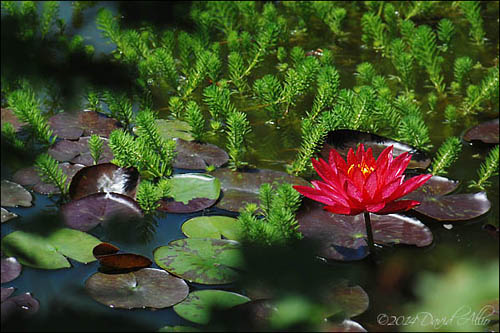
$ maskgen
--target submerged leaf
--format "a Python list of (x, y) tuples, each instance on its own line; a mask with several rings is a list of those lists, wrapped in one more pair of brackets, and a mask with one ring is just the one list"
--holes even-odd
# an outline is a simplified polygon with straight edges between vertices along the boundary
[(1, 206), (12, 207), (16, 207), (20, 206), (24, 207), (28, 207), (32, 206), (32, 194), (20, 185), (16, 183), (6, 180), (1, 180)]
[(469, 142), (476, 141), (481, 141), (485, 143), (498, 144), (499, 142), (499, 118), (493, 120), (482, 123), (467, 130), (463, 137), (464, 140)]
[(104, 137), (108, 137), (113, 130), (121, 127), (120, 123), (114, 119), (93, 111), (83, 110), (85, 111), (73, 112), (65, 112), (52, 116), (49, 120), (50, 127), (59, 138), (73, 140), (77, 140), (81, 135), (88, 136), (95, 134)]
[(159, 133), (163, 138), (168, 139), (178, 138), (183, 140), (190, 141), (195, 140), (190, 133), (192, 127), (188, 123), (177, 119), (173, 120), (160, 119), (156, 119), (155, 121), (158, 128)]

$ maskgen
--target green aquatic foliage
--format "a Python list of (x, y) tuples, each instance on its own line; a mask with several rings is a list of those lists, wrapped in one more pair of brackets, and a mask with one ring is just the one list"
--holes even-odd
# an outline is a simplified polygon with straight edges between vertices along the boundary
[(450, 104), (448, 104), (445, 109), (444, 114), (446, 122), (451, 123), (456, 123), (458, 119), (458, 116), (457, 109), (454, 105)]
[(404, 12), (405, 21), (407, 21), (411, 18), (415, 16), (420, 16), (424, 15), (430, 11), (435, 5), (438, 1), (412, 1), (411, 3), (405, 4), (404, 5), (403, 10), (404, 8), (403, 14)]
[(246, 79), (244, 75), (246, 68), (244, 64), (243, 58), (239, 52), (233, 51), (228, 55), (228, 63), (229, 77), (240, 93), (242, 93), (248, 88), (248, 84)]
[(97, 13), (96, 22), (98, 29), (102, 31), (103, 36), (110, 39), (113, 43), (117, 45), (117, 48), (120, 44), (120, 29), (119, 24), (117, 19), (113, 17), (113, 15), (111, 11), (102, 7)]
[(473, 60), (469, 57), (465, 56), (461, 57), (455, 59), (454, 66), (454, 80), (451, 84), (451, 88), (454, 93), (457, 94), (461, 91), (465, 80), (467, 80), (474, 65)]
[(229, 167), (233, 170), (237, 170), (242, 168), (249, 163), (243, 161), (247, 149), (246, 146), (247, 136), (251, 131), (251, 127), (245, 113), (237, 111), (234, 111), (227, 115), (227, 125), (226, 132), (227, 142), (226, 147), (228, 151), (229, 159)]
[(405, 44), (402, 39), (397, 38), (392, 41), (390, 45), (390, 57), (393, 65), (399, 75), (399, 80), (405, 89), (406, 92), (408, 92), (414, 88), (415, 80), (413, 72), (414, 70), (414, 58), (411, 52), (407, 52)]
[(479, 111), (483, 110), (483, 104), (488, 101), (494, 102), (498, 101), (499, 89), (499, 68), (497, 65), (496, 67), (490, 68), (485, 76), (481, 81), (479, 86), (473, 84), (469, 85), (466, 92), (466, 96), (463, 101), (461, 108), (465, 113), (476, 113)]
[(281, 99), (282, 90), (283, 89), (281, 84), (277, 77), (271, 74), (266, 74), (265, 76), (255, 81), (253, 89), (255, 95), (258, 101), (264, 105), (264, 109), (268, 114), (269, 119), (272, 119), (276, 123), (283, 114), (279, 104), (276, 103)]
[(436, 153), (431, 166), (430, 172), (434, 175), (446, 175), (447, 173), (446, 169), (448, 169), (458, 158), (462, 148), (462, 143), (458, 137), (449, 137), (441, 145)]
[(295, 218), (295, 214), (299, 207), (301, 202), (300, 195), (294, 190), (290, 184), (283, 184), (274, 188), (271, 184), (263, 184), (259, 190), (260, 207), (254, 204), (248, 204), (238, 218), (243, 230), (243, 240), (252, 243), (264, 245), (280, 245), (288, 244), (303, 237), (298, 229), (298, 223)]
[(455, 33), (455, 29), (454, 24), (448, 19), (446, 18), (439, 20), (437, 34), (439, 40), (443, 43), (442, 48), (443, 51), (447, 51), (448, 48), (450, 44), (451, 40)]
[(225, 118), (227, 117), (236, 110), (230, 98), (231, 92), (227, 86), (221, 84), (219, 85), (213, 84), (203, 89), (203, 100), (208, 107), (209, 112), (212, 118), (211, 121), (211, 125), (214, 130), (220, 129)]
[(36, 158), (35, 164), (35, 168), (43, 182), (51, 184), (57, 187), (60, 192), (62, 197), (67, 197), (69, 192), (69, 183), (67, 183), (67, 177), (59, 166), (58, 162), (47, 153), (43, 153)]
[(3, 122), (1, 126), (2, 139), (3, 138), (4, 139), (17, 149), (24, 149), (25, 145), (23, 141), (18, 138), (15, 130), (11, 123), (7, 122)]
[(403, 20), (405, 21), (401, 21), (399, 25), (400, 29), (400, 33), (403, 41), (405, 42), (407, 46), (411, 46), (411, 41), (415, 33), (416, 29), (415, 23), (413, 21), (409, 20)]
[(88, 142), (89, 150), (93, 159), (94, 163), (94, 165), (97, 164), (102, 154), (103, 150), (103, 141), (98, 135), (92, 134)]
[(483, 27), (483, 20), (481, 14), (480, 1), (460, 1), (459, 4), (461, 10), (470, 25), (469, 35), (472, 40), (478, 45), (484, 44), (484, 40), (485, 34)]
[(306, 115), (313, 120), (323, 111), (333, 107), (334, 101), (337, 96), (339, 90), (340, 80), (339, 74), (337, 70), (334, 66), (328, 65), (324, 65), (320, 70), (317, 76), (317, 89), (315, 97), (313, 103), (311, 111)]
[(101, 104), (101, 96), (100, 92), (96, 89), (90, 87), (86, 89), (85, 96), (86, 103), (85, 104), (85, 108), (89, 110), (98, 112), (102, 111)]
[(168, 86), (170, 89), (175, 90), (178, 85), (178, 76), (175, 61), (172, 55), (172, 51), (165, 47), (159, 47), (152, 51), (149, 56), (139, 61), (138, 68), (140, 78), (139, 79), (143, 86), (151, 85), (157, 87), (161, 87), (163, 83)]
[(471, 181), (468, 188), (475, 188), (483, 191), (487, 188), (491, 186), (490, 178), (495, 177), (493, 176), (498, 176), (499, 162), (499, 146), (497, 145), (493, 148), (492, 148), (486, 157), (484, 162), (481, 165), (478, 171), (478, 181)]
[(383, 13), (384, 21), (386, 22), (388, 34), (391, 39), (395, 37), (397, 35), (398, 31), (398, 17), (396, 9), (393, 5), (393, 4), (386, 2), (383, 8)]
[(195, 101), (189, 101), (186, 106), (186, 120), (191, 128), (190, 132), (194, 139), (195, 140), (200, 142), (203, 141), (204, 134), (205, 120), (202, 112), (198, 105)]
[(367, 12), (362, 16), (361, 23), (363, 33), (362, 36), (362, 41), (369, 46), (376, 50), (383, 50), (386, 44), (387, 38), (386, 34), (387, 26), (378, 15), (372, 12)]
[(159, 180), (156, 184), (150, 181), (146, 180), (142, 180), (139, 185), (137, 191), (136, 200), (145, 214), (150, 214), (154, 212), (160, 205), (159, 200), (169, 195), (171, 186), (170, 187), (169, 179), (164, 178)]
[(356, 67), (356, 78), (358, 85), (370, 85), (374, 77), (377, 73), (374, 67), (371, 63), (365, 62), (363, 62)]
[(8, 106), (14, 113), (21, 122), (25, 122), (29, 125), (35, 136), (42, 143), (50, 145), (54, 143), (57, 137), (53, 133), (47, 121), (43, 115), (40, 106), (40, 102), (33, 91), (29, 86), (25, 85), (23, 88), (15, 90), (7, 96), (7, 102)]
[(429, 108), (429, 111), (434, 111), (436, 107), (438, 101), (438, 97), (435, 93), (431, 92), (428, 96), (427, 100)]
[(181, 119), (183, 117), (182, 114), (184, 110), (184, 103), (180, 97), (176, 96), (172, 96), (169, 100), (169, 109), (171, 112), (177, 119)]
[(47, 1), (43, 2), (43, 6), (42, 15), (40, 19), (40, 31), (43, 39), (49, 32), (58, 16), (59, 12), (59, 2), (55, 1)]
[(125, 129), (129, 130), (130, 126), (134, 120), (134, 116), (132, 108), (132, 102), (127, 97), (124, 93), (114, 93), (110, 91), (105, 91), (103, 94), (103, 99), (107, 106), (110, 112), (110, 116), (118, 120), (122, 125)]

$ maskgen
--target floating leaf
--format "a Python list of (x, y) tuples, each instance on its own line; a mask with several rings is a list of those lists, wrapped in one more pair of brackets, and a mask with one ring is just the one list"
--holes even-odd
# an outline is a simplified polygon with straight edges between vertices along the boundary
[(459, 182), (438, 176), (434, 176), (421, 187), (404, 197), (404, 199), (418, 200), (422, 204), (412, 209), (422, 214), (440, 221), (460, 221), (472, 219), (481, 216), (490, 210), (492, 203), (488, 200), (485, 192), (461, 194), (456, 194), (448, 195), (458, 187)]
[(367, 332), (367, 330), (357, 322), (354, 321), (349, 319), (346, 319), (341, 322), (330, 322), (326, 323), (321, 327), (319, 331), (322, 332)]
[(1, 303), (1, 321), (2, 323), (6, 322), (9, 318), (15, 317), (16, 318), (22, 317), (23, 318), (35, 314), (39, 309), (39, 303), (29, 292), (24, 294), (8, 298)]
[(186, 169), (206, 169), (207, 166), (211, 165), (217, 167), (224, 165), (229, 159), (228, 154), (223, 150), (215, 145), (207, 143), (199, 143), (178, 139), (176, 142), (176, 148), (177, 154), (174, 163), (174, 167)]
[(177, 120), (156, 119), (156, 124), (158, 128), (159, 133), (163, 138), (168, 139), (177, 138), (189, 141), (195, 140), (194, 139), (191, 134), (191, 127), (188, 123), (183, 121)]
[(116, 120), (99, 113), (92, 111), (84, 110), (86, 111), (74, 112), (63, 112), (51, 117), (49, 120), (49, 124), (55, 135), (62, 139), (77, 140), (81, 135), (88, 136), (95, 134), (104, 137), (108, 137), (113, 130), (121, 127), (120, 123)]
[(88, 234), (75, 230), (64, 228), (59, 228), (51, 231), (44, 235), (20, 231), (16, 231), (9, 234), (2, 239), (2, 251), (9, 256), (15, 256), (21, 264), (35, 268), (52, 269), (66, 268), (71, 266), (65, 256), (83, 263), (87, 263), (95, 260), (92, 254), (92, 249), (101, 242), (96, 238)]
[(71, 228), (83, 231), (89, 231), (101, 223), (105, 222), (114, 217), (119, 217), (128, 219), (135, 218), (141, 218), (143, 215), (139, 205), (129, 197), (121, 194), (113, 193), (96, 193), (84, 197), (80, 199), (69, 202), (61, 208), (61, 211), (65, 224)]
[(467, 130), (463, 137), (464, 140), (469, 142), (474, 141), (481, 141), (485, 143), (498, 144), (499, 142), (499, 120), (497, 117), (496, 119), (482, 123)]
[(233, 211), (239, 211), (244, 208), (247, 203), (253, 203), (257, 204), (259, 201), (258, 195), (260, 186), (265, 183), (271, 183), (275, 182), (279, 184), (285, 183), (289, 183), (293, 185), (297, 185), (308, 186), (308, 182), (299, 177), (292, 176), (284, 172), (264, 169), (259, 169), (243, 172), (238, 172), (223, 168), (210, 173), (211, 176), (217, 177), (220, 181), (223, 194), (222, 198), (216, 205), (217, 208)]
[(241, 324), (244, 323), (245, 331), (257, 332), (270, 331), (269, 320), (272, 314), (278, 310), (270, 299), (260, 299), (258, 300), (252, 300), (248, 302), (237, 305), (231, 308), (225, 313), (221, 314), (231, 318), (230, 324), (234, 324), (238, 327), (225, 327), (225, 331), (237, 331)]
[(19, 216), (18, 215), (7, 210), (2, 207), (1, 210), (1, 223), (3, 223), (15, 218)]
[(139, 172), (134, 167), (126, 168), (122, 168), (111, 163), (106, 163), (85, 167), (78, 171), (73, 177), (69, 188), (69, 192), (71, 199), (76, 200), (91, 194), (102, 192), (111, 192), (128, 196), (135, 199), (136, 191), (139, 181)]
[[(94, 165), (94, 161), (89, 150), (88, 142), (91, 137), (80, 137), (77, 141), (65, 140), (61, 140), (57, 142), (48, 150), (48, 154), (52, 156), (55, 159), (61, 162), (66, 162), (68, 161), (75, 164), (81, 164), (87, 166)], [(108, 139), (104, 138), (101, 138), (103, 144), (102, 149), (102, 153), (99, 159), (99, 164), (110, 162), (113, 158), (113, 154), (108, 144)]]
[(320, 153), (323, 159), (328, 161), (329, 153), (332, 148), (337, 150), (341, 156), (345, 159), (350, 148), (356, 151), (359, 143), (363, 143), (365, 149), (372, 148), (374, 157), (377, 158), (380, 153), (387, 147), (393, 145), (393, 155), (395, 157), (405, 152), (412, 154), (412, 158), (408, 167), (408, 169), (425, 169), (430, 165), (431, 161), (426, 153), (404, 143), (396, 141), (374, 134), (353, 130), (342, 129), (344, 130), (336, 130), (329, 133)]
[(119, 252), (119, 248), (109, 243), (103, 242), (93, 248), (93, 254), (97, 259), (101, 256), (109, 255), (112, 254)]
[[(52, 194), (59, 194), (60, 192), (56, 186), (42, 182), (35, 168), (33, 166), (18, 170), (12, 177), (14, 181), (24, 186), (31, 186), (33, 190), (39, 193), (47, 195)], [(59, 166), (67, 177), (67, 183), (71, 182), (72, 178), (76, 173), (85, 166), (78, 164), (71, 164), (66, 162), (64, 163), (60, 163)]]
[(24, 122), (20, 122), (19, 120), (12, 110), (3, 108), (1, 108), (1, 122), (2, 124), (6, 123), (10, 123), (13, 127), (16, 132), (18, 132), (25, 123)]
[(111, 274), (95, 273), (86, 281), (85, 286), (87, 291), (93, 299), (101, 303), (114, 308), (123, 308), (127, 309), (138, 308), (163, 308), (171, 306), (180, 302), (185, 299), (189, 291), (187, 284), (181, 279), (177, 278), (162, 270), (149, 268), (145, 268), (138, 271), (122, 274)]
[(22, 268), (21, 264), (19, 263), (15, 257), (10, 257), (6, 258), (2, 257), (1, 260), (1, 283), (5, 283), (11, 281), (15, 279), (20, 275)]
[(1, 206), (12, 207), (16, 207), (20, 206), (24, 207), (28, 207), (32, 206), (32, 196), (30, 192), (20, 185), (16, 183), (6, 180), (1, 180)]
[(156, 332), (201, 332), (201, 330), (193, 327), (187, 326), (165, 326), (161, 328)]
[(187, 237), (194, 238), (212, 238), (221, 239), (222, 237), (233, 240), (238, 240), (242, 232), (242, 227), (236, 218), (225, 216), (200, 216), (187, 220), (182, 226), (182, 231)]
[(101, 243), (93, 249), (93, 254), (98, 260), (101, 266), (103, 266), (105, 270), (119, 271), (124, 270), (136, 270), (144, 268), (151, 266), (152, 262), (149, 258), (140, 255), (129, 253), (124, 253), (116, 254), (119, 250), (117, 247), (109, 243)]
[(213, 205), (219, 197), (220, 193), (220, 183), (218, 179), (206, 174), (196, 173), (188, 174), (190, 173), (174, 175), (170, 180), (171, 188), (170, 195), (172, 199), (165, 198), (161, 200), (159, 210), (175, 213), (184, 213), (200, 211)]
[(238, 278), (238, 272), (234, 269), (241, 266), (241, 256), (238, 243), (234, 241), (205, 238), (189, 238), (172, 241), (166, 246), (162, 246), (154, 250), (154, 260), (160, 267), (175, 275), (192, 282), (204, 284), (221, 284), (233, 282)]
[(174, 310), (178, 315), (187, 320), (200, 324), (206, 324), (210, 322), (210, 317), (212, 309), (228, 309), (234, 306), (248, 302), (251, 300), (247, 297), (236, 293), (219, 290), (198, 290), (190, 293), (186, 299), (181, 303), (174, 306)]
[(2, 302), (8, 298), (15, 290), (15, 288), (11, 287), (7, 288), (3, 288), (2, 286), (1, 291), (1, 302)]
[(350, 318), (364, 313), (369, 308), (369, 298), (365, 291), (359, 286), (348, 286), (347, 281), (343, 281), (330, 288), (326, 288), (324, 296), (324, 303), (327, 304), (328, 310), (324, 317), (329, 317), (341, 311), (343, 318)]
[[(299, 229), (305, 237), (314, 241), (319, 245), (319, 255), (327, 259), (346, 260), (357, 260), (362, 259), (368, 255), (365, 224), (363, 214), (352, 216), (333, 214), (323, 209), (323, 204), (305, 198), (302, 205), (297, 214)], [(372, 229), (375, 242), (385, 244), (407, 244), (421, 247), (431, 244), (433, 239), (431, 231), (422, 223), (414, 218), (396, 214), (381, 215), (371, 214)]]

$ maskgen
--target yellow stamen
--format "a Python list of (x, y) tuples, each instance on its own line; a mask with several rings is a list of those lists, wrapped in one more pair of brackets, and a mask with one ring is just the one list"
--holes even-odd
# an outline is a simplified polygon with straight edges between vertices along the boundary
[(357, 167), (361, 171), (365, 178), (375, 170), (374, 168), (370, 166), (370, 167), (364, 162), (360, 163), (351, 165), (348, 170), (348, 174), (350, 177), (353, 171), (354, 167)]

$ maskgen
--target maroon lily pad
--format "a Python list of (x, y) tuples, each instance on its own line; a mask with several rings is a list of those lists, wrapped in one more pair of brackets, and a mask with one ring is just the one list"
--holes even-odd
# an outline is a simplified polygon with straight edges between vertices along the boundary
[(12, 257), (8, 257), (6, 258), (2, 257), (1, 260), (1, 283), (5, 283), (13, 280), (17, 278), (20, 274), (22, 269), (22, 265), (18, 262), (16, 258)]
[(216, 167), (219, 167), (225, 164), (229, 159), (228, 154), (222, 149), (215, 145), (207, 143), (198, 143), (181, 139), (176, 139), (176, 147), (177, 155), (174, 161), (174, 167), (188, 169), (206, 169), (207, 165), (212, 165)]
[[(14, 181), (24, 186), (30, 186), (35, 191), (39, 193), (47, 195), (50, 194), (59, 194), (60, 192), (58, 188), (51, 184), (44, 183), (40, 178), (34, 166), (18, 170), (12, 177)], [(71, 164), (66, 162), (58, 164), (62, 169), (63, 173), (67, 175), (67, 183), (71, 182), (71, 180), (78, 170), (82, 169), (85, 166), (78, 164)]]
[(93, 252), (94, 257), (97, 259), (102, 256), (114, 254), (118, 252), (119, 252), (119, 248), (109, 243), (103, 242), (98, 245), (94, 247)]
[(476, 141), (481, 141), (485, 143), (498, 144), (499, 142), (499, 118), (482, 123), (467, 130), (463, 137), (464, 140), (469, 142)]
[(8, 298), (1, 303), (1, 322), (3, 323), (9, 319), (13, 317), (25, 317), (33, 314), (37, 312), (39, 308), (39, 303), (29, 292), (24, 294)]
[(421, 204), (413, 209), (421, 214), (440, 221), (460, 221), (469, 220), (481, 216), (490, 210), (492, 203), (488, 200), (485, 192), (460, 194), (449, 194), (457, 188), (459, 183), (441, 176), (434, 176), (421, 187), (405, 196), (404, 199), (418, 200)]
[(3, 288), (2, 286), (1, 291), (1, 295), (0, 302), (2, 302), (8, 298), (15, 290), (15, 288), (11, 287), (7, 288)]
[(289, 183), (293, 185), (309, 186), (308, 182), (302, 178), (290, 175), (284, 172), (264, 169), (258, 169), (238, 172), (230, 170), (226, 168), (222, 168), (214, 171), (209, 174), (219, 179), (221, 183), (221, 188), (223, 195), (221, 199), (216, 205), (217, 208), (233, 211), (239, 211), (244, 208), (246, 204), (251, 203), (258, 204), (259, 200), (258, 195), (260, 186), (265, 183), (271, 183), (275, 182), (279, 184), (285, 183)]
[(411, 146), (404, 143), (393, 140), (374, 134), (353, 130), (342, 129), (329, 132), (329, 133), (320, 153), (323, 159), (328, 161), (329, 153), (332, 148), (338, 151), (341, 156), (345, 159), (350, 148), (356, 151), (358, 144), (363, 142), (365, 149), (372, 148), (374, 157), (377, 158), (382, 151), (389, 146), (393, 145), (393, 155), (395, 157), (405, 152), (411, 153), (412, 157), (407, 169), (425, 169), (430, 165), (431, 161), (426, 153)]
[(12, 110), (8, 109), (1, 108), (1, 123), (10, 123), (13, 127), (16, 132), (18, 132), (25, 123), (24, 122), (20, 122), (19, 120)]
[(1, 205), (8, 207), (18, 207), (16, 206), (28, 207), (32, 206), (32, 196), (30, 192), (20, 185), (16, 183), (6, 180), (2, 180), (0, 185), (1, 189)]
[[(94, 161), (90, 153), (88, 142), (90, 137), (80, 137), (77, 141), (67, 140), (61, 140), (57, 142), (48, 150), (48, 154), (52, 156), (55, 159), (61, 162), (69, 162), (77, 164), (81, 164), (87, 166), (94, 165)], [(98, 164), (110, 162), (113, 158), (112, 152), (108, 145), (108, 139), (104, 138), (100, 138), (103, 142), (102, 153), (99, 159)]]
[(110, 163), (105, 163), (86, 167), (85, 167), (78, 171), (73, 177), (69, 188), (69, 192), (71, 199), (76, 200), (94, 193), (105, 192), (111, 192), (126, 195), (134, 199), (135, 199), (136, 191), (139, 181), (139, 172), (134, 167), (126, 168), (122, 168)]
[(148, 268), (137, 271), (124, 274), (110, 274), (96, 273), (89, 278), (85, 284), (85, 288), (92, 298), (101, 303), (114, 308), (123, 308), (127, 309), (138, 308), (165, 308), (177, 304), (187, 297), (189, 289), (185, 281), (170, 274), (163, 270)]
[(49, 119), (49, 124), (56, 135), (60, 138), (74, 140), (78, 139), (81, 135), (88, 136), (95, 134), (104, 137), (108, 137), (113, 130), (121, 127), (120, 123), (114, 119), (93, 111), (84, 110), (79, 112), (65, 112), (57, 114)]
[(140, 255), (129, 253), (122, 253), (118, 254), (119, 249), (115, 246), (109, 243), (102, 243), (93, 248), (93, 254), (105, 270), (116, 272), (117, 271), (128, 270), (126, 271), (136, 270), (144, 268), (151, 266), (152, 262), (149, 258)]
[[(319, 255), (325, 258), (348, 261), (362, 259), (368, 255), (368, 249), (366, 241), (366, 232), (363, 214), (352, 216), (333, 214), (323, 209), (323, 204), (304, 198), (303, 203), (297, 214), (299, 229), (305, 237), (319, 244)], [(371, 214), (371, 219), (374, 241), (383, 244), (407, 244), (422, 247), (431, 244), (433, 239), (431, 231), (421, 222), (413, 218), (397, 214), (379, 215)]]
[(113, 193), (95, 193), (76, 200), (72, 201), (64, 205), (61, 209), (61, 213), (65, 224), (71, 228), (83, 231), (88, 231), (114, 217), (130, 219), (135, 217), (139, 218), (143, 216), (142, 212), (137, 202), (133, 200), (129, 197), (121, 194)]

